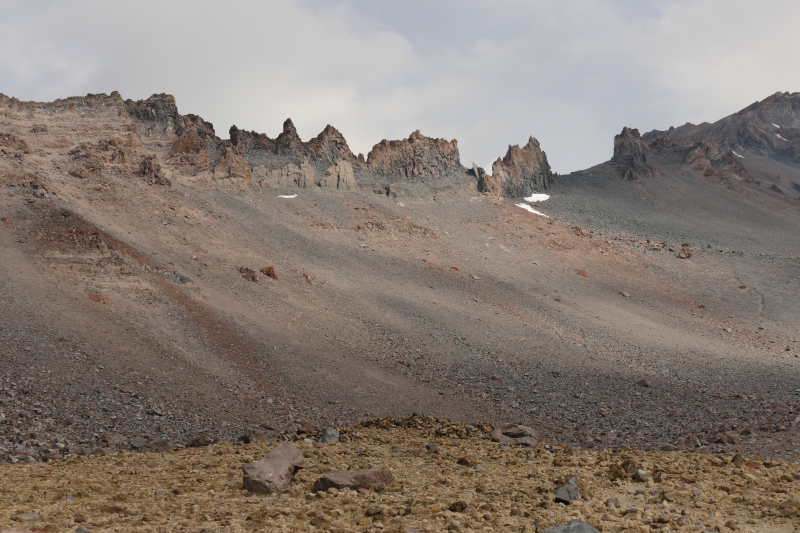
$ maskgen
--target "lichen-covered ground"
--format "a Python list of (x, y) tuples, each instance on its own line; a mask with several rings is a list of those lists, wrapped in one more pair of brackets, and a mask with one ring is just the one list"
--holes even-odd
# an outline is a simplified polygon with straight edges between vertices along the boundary
[[(343, 431), (343, 442), (325, 445), (296, 441), (307, 462), (289, 489), (279, 494), (252, 494), (241, 490), (241, 464), (259, 459), (279, 443), (271, 439), (247, 445), (222, 444), (157, 454), (121, 453), (107, 456), (69, 457), (57, 462), (0, 466), (0, 529), (22, 528), (28, 531), (72, 532), (80, 526), (94, 533), (113, 531), (336, 531), (402, 531), (408, 527), (421, 531), (512, 531), (541, 532), (577, 517), (604, 531), (772, 531), (800, 531), (800, 464), (764, 461), (752, 458), (679, 452), (589, 451), (542, 443), (535, 449), (506, 448), (481, 436), (487, 427), (452, 423), (415, 416), (407, 419), (384, 419)], [(383, 468), (394, 473), (394, 484), (366, 493), (347, 490), (310, 494), (312, 482), (331, 470)], [(554, 489), (578, 473), (583, 500), (566, 505), (554, 502)], [(623, 467), (633, 465), (650, 471), (654, 476), (642, 484), (625, 475)], [(39, 517), (30, 521), (14, 517), (29, 512)], [(437, 452), (425, 451), (428, 443), (436, 444)]]

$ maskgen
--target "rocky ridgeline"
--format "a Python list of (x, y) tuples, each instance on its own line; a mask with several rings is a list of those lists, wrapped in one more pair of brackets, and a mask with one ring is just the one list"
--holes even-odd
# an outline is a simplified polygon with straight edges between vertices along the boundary
[(707, 455), (671, 452), (587, 451), (535, 441), (524, 426), (505, 426), (507, 442), (497, 436), (500, 425), (489, 435), (472, 425), (416, 416), (403, 419), (377, 419), (348, 430), (347, 438), (305, 438), (289, 444), (284, 437), (234, 445), (222, 443), (156, 453), (102, 457), (70, 456), (44, 464), (9, 465), (2, 467), (0, 530), (23, 527), (23, 531), (232, 531), (381, 531), (400, 533), (447, 531), (517, 531), (525, 533), (595, 533), (599, 531), (745, 531), (794, 531), (800, 514), (799, 474), (795, 464), (729, 455)]
[(665, 131), (654, 130), (643, 135), (643, 139), (654, 149), (662, 152), (667, 145), (685, 152), (691, 150), (704, 140), (716, 143), (724, 154), (734, 151), (749, 150), (765, 157), (788, 163), (800, 163), (800, 93), (778, 92), (737, 112), (714, 123), (702, 123), (698, 125), (688, 123), (678, 127), (671, 127)]
[[(285, 121), (280, 135), (273, 140), (264, 134), (230, 127), (228, 140), (218, 137), (212, 124), (195, 115), (180, 115), (174, 96), (158, 93), (143, 101), (123, 100), (119, 93), (90, 95), (70, 98), (49, 103), (25, 102), (0, 94), (0, 113), (69, 113), (82, 118), (106, 117), (131, 121), (130, 138), (109, 140), (117, 148), (129, 150), (122, 159), (115, 155), (113, 161), (97, 156), (102, 147), (92, 153), (86, 148), (87, 172), (102, 173), (106, 168), (144, 177), (151, 185), (169, 185), (173, 179), (189, 184), (200, 183), (225, 184), (245, 189), (251, 187), (276, 188), (298, 187), (305, 189), (319, 188), (350, 191), (362, 189), (392, 196), (405, 195), (429, 197), (446, 192), (452, 194), (487, 193), (496, 197), (518, 197), (546, 189), (553, 178), (546, 155), (532, 136), (524, 147), (510, 146), (506, 155), (493, 164), (491, 177), (480, 167), (467, 168), (461, 164), (457, 141), (432, 138), (415, 131), (407, 139), (383, 140), (374, 146), (367, 156), (353, 154), (344, 136), (329, 124), (318, 136), (303, 142), (290, 118)], [(26, 146), (17, 146), (22, 140), (8, 135), (0, 140), (0, 145), (24, 153)], [(171, 144), (165, 155), (159, 149), (166, 142)]]

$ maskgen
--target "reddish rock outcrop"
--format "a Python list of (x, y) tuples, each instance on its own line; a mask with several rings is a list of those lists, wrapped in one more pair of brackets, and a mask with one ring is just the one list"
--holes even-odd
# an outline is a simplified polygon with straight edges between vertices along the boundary
[(640, 135), (638, 129), (632, 129), (625, 126), (621, 133), (614, 138), (614, 154), (611, 161), (616, 165), (623, 175), (624, 179), (629, 180), (638, 181), (642, 178), (650, 176), (654, 173), (655, 169), (650, 165), (649, 158), (649, 148)]
[(181, 134), (171, 147), (169, 154), (169, 162), (176, 167), (177, 170), (188, 175), (194, 176), (201, 172), (208, 170), (209, 165), (208, 158), (208, 143), (205, 138), (201, 137), (196, 126), (191, 126), (182, 130)]
[(506, 154), (502, 159), (498, 158), (492, 165), (492, 176), (494, 183), (485, 182), (483, 192), (490, 192), (498, 189), (505, 197), (520, 197), (529, 195), (536, 191), (545, 191), (552, 180), (552, 173), (545, 153), (541, 149), (538, 140), (531, 136), (525, 146), (521, 148), (517, 145), (510, 145)]
[(374, 146), (367, 156), (367, 166), (368, 170), (378, 176), (393, 179), (400, 179), (410, 181), (423, 181), (428, 182), (457, 173), (466, 175), (466, 170), (461, 164), (456, 140), (448, 141), (444, 139), (436, 139), (424, 136), (418, 130), (410, 135), (408, 139), (392, 141), (383, 140)]
[(229, 145), (223, 147), (221, 155), (213, 170), (213, 179), (238, 178), (244, 178), (244, 185), (250, 185), (252, 178), (252, 171), (250, 166), (243, 154), (238, 148)]

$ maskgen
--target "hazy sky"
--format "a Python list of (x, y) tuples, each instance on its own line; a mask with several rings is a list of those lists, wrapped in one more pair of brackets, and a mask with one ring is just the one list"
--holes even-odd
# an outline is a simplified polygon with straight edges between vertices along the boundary
[(181, 113), (195, 113), (214, 123), (218, 135), (225, 138), (232, 124), (276, 137), (285, 118), (292, 117), (303, 140), (316, 136), (329, 122), (343, 132), (353, 151), (367, 153), (379, 140), (404, 138), (417, 128), (430, 137), (458, 138), (462, 164), (487, 166), (511, 144), (524, 144), (531, 134), (539, 139), (554, 169), (562, 173), (591, 166), (611, 157), (614, 135), (627, 125), (643, 131), (685, 123), (717, 120), (777, 91), (800, 91), (800, 1), (652, 0), (474, 0), (216, 1), (0, 0), (0, 92), (26, 100), (41, 100), (117, 90), (126, 98), (141, 99), (162, 91), (175, 95)]

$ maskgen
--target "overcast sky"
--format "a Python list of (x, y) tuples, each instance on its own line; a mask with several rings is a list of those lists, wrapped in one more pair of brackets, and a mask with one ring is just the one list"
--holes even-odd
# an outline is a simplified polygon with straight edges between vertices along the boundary
[(715, 121), (777, 91), (800, 91), (800, 1), (677, 0), (474, 0), (216, 1), (0, 0), (0, 92), (26, 100), (47, 101), (63, 97), (118, 90), (124, 98), (141, 99), (162, 91), (175, 95), (181, 113), (195, 113), (212, 122), (223, 139), (232, 124), (276, 137), (285, 118), (291, 117), (304, 141), (315, 136), (329, 123), (342, 131), (354, 152), (367, 153), (379, 140), (404, 138), (417, 129), (431, 137), (458, 138), (462, 164), (487, 166), (511, 144), (524, 144), (530, 135), (538, 138), (555, 171), (563, 173), (597, 164), (611, 157), (614, 135), (627, 125), (645, 131), (689, 122)]

